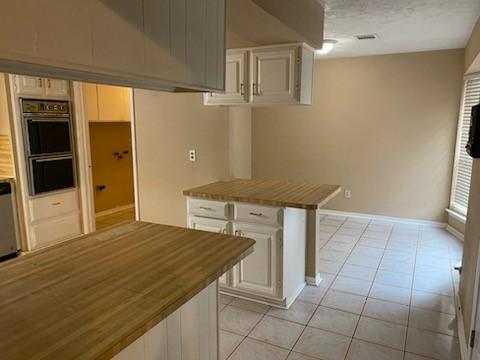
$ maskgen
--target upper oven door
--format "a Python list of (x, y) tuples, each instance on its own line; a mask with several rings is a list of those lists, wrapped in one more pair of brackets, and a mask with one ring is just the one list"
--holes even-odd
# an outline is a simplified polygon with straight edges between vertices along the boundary
[(72, 151), (70, 122), (68, 118), (63, 117), (55, 118), (46, 118), (30, 117), (25, 117), (27, 137), (27, 148), (29, 156), (44, 155), (59, 153), (67, 153)]

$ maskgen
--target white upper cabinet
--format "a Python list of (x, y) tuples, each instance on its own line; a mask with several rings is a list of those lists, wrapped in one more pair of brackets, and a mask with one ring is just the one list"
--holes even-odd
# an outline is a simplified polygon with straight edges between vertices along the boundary
[(161, 90), (186, 89), (204, 91), (224, 91), (225, 55), (225, 0), (88, 0), (84, 1), (64, 0), (51, 0), (41, 4), (30, 0), (5, 3), (0, 14), (0, 71), (37, 74), (43, 78), (62, 78), (71, 80), (104, 83), (114, 85)]
[(14, 81), (16, 93), (20, 96), (24, 96), (44, 98), (52, 98), (59, 99), (68, 98), (69, 94), (69, 82), (65, 80), (51, 79), (47, 78), (37, 77), (18, 75), (14, 75)]
[(232, 51), (228, 53), (226, 61), (226, 76), (225, 93), (207, 93), (205, 96), (205, 102), (210, 105), (216, 104), (221, 105), (227, 103), (231, 105), (236, 104), (236, 105), (249, 103), (249, 94), (248, 89), (249, 85), (248, 72), (248, 51), (242, 51)]
[(23, 76), (15, 75), (15, 89), (18, 94), (28, 96), (43, 96), (44, 92), (44, 81), (42, 77)]
[(299, 85), (298, 78), (298, 72), (296, 68), (297, 56), (297, 48), (288, 48), (286, 49), (270, 50), (266, 49), (254, 50), (251, 52), (252, 74), (252, 104), (270, 103), (287, 104), (294, 104), (298, 102), (297, 90)]
[(246, 105), (255, 106), (311, 104), (313, 76), (314, 50), (305, 44), (289, 44), (227, 51), (226, 74), (226, 88), (225, 93), (207, 93), (204, 97), (204, 105)]
[(69, 92), (69, 82), (65, 80), (51, 79), (45, 79), (45, 93), (47, 97), (63, 97), (68, 96)]

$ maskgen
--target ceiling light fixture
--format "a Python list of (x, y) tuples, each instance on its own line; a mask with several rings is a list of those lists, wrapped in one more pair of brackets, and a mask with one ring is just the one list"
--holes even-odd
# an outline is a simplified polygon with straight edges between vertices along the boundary
[(325, 55), (331, 51), (336, 43), (337, 43), (337, 41), (332, 39), (325, 39), (323, 42), (323, 44), (322, 49), (320, 49), (316, 50), (316, 54), (319, 55)]

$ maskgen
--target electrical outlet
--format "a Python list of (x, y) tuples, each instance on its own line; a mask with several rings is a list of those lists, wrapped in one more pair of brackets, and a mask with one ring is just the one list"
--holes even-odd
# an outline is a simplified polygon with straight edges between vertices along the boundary
[(189, 150), (189, 159), (191, 162), (195, 162), (196, 160), (196, 150), (192, 149), (193, 150)]
[(345, 190), (344, 196), (346, 197), (344, 198), (350, 199), (351, 197), (351, 190)]

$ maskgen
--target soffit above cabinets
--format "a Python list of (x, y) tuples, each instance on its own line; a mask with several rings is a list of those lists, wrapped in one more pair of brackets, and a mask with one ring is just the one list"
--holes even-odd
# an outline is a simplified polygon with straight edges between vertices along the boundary
[[(245, 46), (245, 44), (266, 45), (299, 42), (303, 42), (317, 49), (321, 48), (323, 43), (323, 32), (324, 10), (321, 4), (315, 0), (227, 0), (227, 27), (229, 34), (227, 38), (227, 48), (236, 48)], [(238, 44), (237, 39), (243, 39), (244, 43)]]
[(159, 90), (224, 90), (225, 43), (225, 0), (186, 0), (182, 1), (160, 0), (60, 0), (42, 2), (20, 0), (3, 2), (0, 14), (0, 71), (29, 75)]

